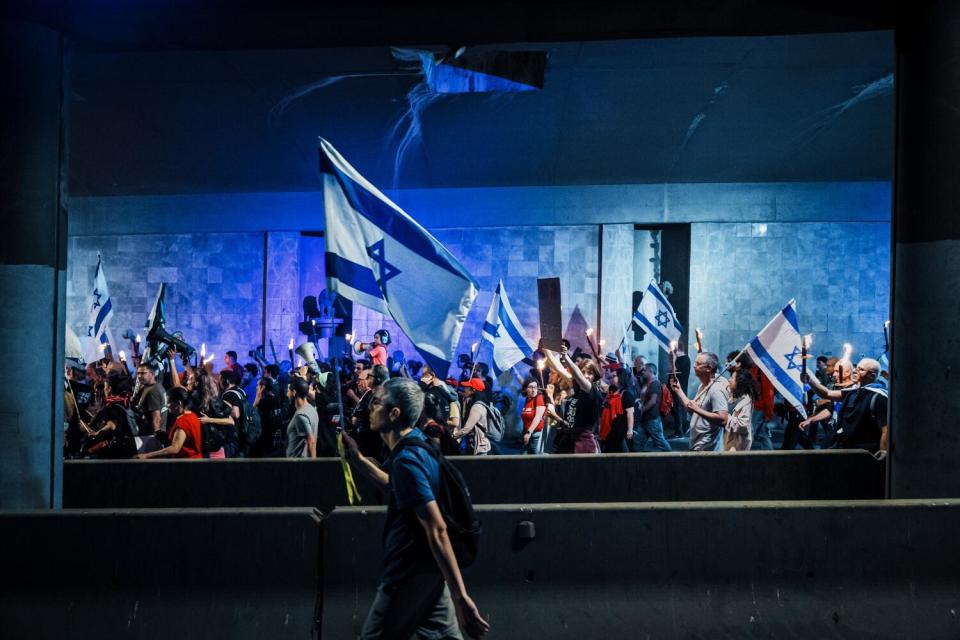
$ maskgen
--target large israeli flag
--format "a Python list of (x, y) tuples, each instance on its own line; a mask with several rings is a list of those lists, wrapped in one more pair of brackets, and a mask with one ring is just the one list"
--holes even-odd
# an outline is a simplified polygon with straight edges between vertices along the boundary
[(482, 330), (482, 339), (491, 343), (493, 347), (494, 370), (497, 376), (509, 369), (525, 358), (531, 356), (534, 350), (534, 346), (527, 337), (512, 308), (503, 284), (502, 279), (498, 284)]
[(356, 171), (329, 142), (321, 138), (319, 142), (319, 162), (323, 180), (325, 217), (326, 271), (329, 289), (359, 304), (392, 317), (415, 346), (425, 361), (440, 377), (445, 377), (453, 357), (467, 315), (477, 295), (477, 284), (460, 262), (425, 229)]
[(800, 378), (802, 367), (802, 340), (798, 327), (795, 305), (795, 300), (791, 299), (745, 348), (755, 363), (784, 398), (806, 419), (806, 414), (803, 401), (803, 388)]
[(643, 295), (641, 302), (634, 314), (633, 319), (646, 331), (655, 337), (665, 350), (670, 351), (670, 342), (679, 340), (683, 330), (682, 326), (678, 320), (672, 306), (657, 284), (655, 280), (651, 280)]
[(113, 314), (112, 302), (109, 293), (103, 269), (102, 258), (99, 253), (90, 301), (90, 311), (88, 325), (85, 335), (84, 358), (87, 363), (95, 362), (103, 357), (108, 346), (112, 355), (116, 354), (115, 345), (108, 327), (108, 323)]

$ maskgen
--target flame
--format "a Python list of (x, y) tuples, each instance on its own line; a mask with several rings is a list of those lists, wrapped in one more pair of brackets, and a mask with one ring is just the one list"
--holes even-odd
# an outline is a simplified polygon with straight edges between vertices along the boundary
[(353, 341), (353, 335), (348, 333), (349, 334), (346, 334), (345, 338), (348, 343), (352, 345)]
[(138, 345), (141, 341), (141, 336), (138, 334), (137, 333), (135, 340)]
[(205, 365), (210, 363), (214, 360), (215, 356), (211, 353), (209, 357), (203, 360), (203, 364)]
[(541, 371), (545, 369), (545, 362), (543, 359), (539, 359), (536, 363), (536, 368)]
[(585, 330), (585, 334), (588, 338), (589, 337), (593, 335), (593, 328), (589, 327)]
[(808, 348), (812, 345), (813, 341), (813, 334), (808, 334), (803, 337), (803, 347)]
[(676, 351), (676, 350), (678, 346), (678, 342), (675, 340), (669, 343), (669, 350), (671, 353)]
[(890, 320), (886, 320), (884, 324), (884, 327), (888, 329), (890, 326)]
[(205, 343), (202, 343), (201, 348), (200, 355), (201, 359), (205, 357), (206, 353), (206, 350)]
[(122, 350), (120, 351), (119, 352), (119, 359), (122, 361), (126, 359), (126, 355), (124, 351)]
[(292, 339), (291, 338), (288, 344), (288, 350), (292, 350), (294, 346), (294, 340)]
[(850, 343), (844, 343), (843, 348), (843, 355), (844, 359), (849, 360), (852, 354), (853, 348)]
[(602, 347), (605, 345), (605, 341), (604, 339), (600, 339), (598, 343), (599, 346)]
[(476, 352), (477, 349), (479, 345), (480, 344), (476, 342), (472, 344), (471, 349), (472, 352)]

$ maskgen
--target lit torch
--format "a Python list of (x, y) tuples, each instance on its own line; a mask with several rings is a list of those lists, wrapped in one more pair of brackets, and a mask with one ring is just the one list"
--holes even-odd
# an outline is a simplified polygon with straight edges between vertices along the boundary
[(884, 324), (884, 333), (885, 349), (885, 353), (889, 354), (890, 349), (889, 340), (889, 335), (888, 333), (890, 325), (890, 321), (888, 319)]
[(591, 338), (594, 332), (593, 328), (589, 327), (585, 330), (585, 335), (589, 346), (591, 350), (595, 357), (599, 358), (599, 354), (597, 348), (593, 342)]
[(702, 338), (702, 332), (700, 328), (696, 328), (695, 331), (696, 349), (698, 354), (703, 353)]
[(809, 358), (808, 351), (809, 347), (812, 345), (813, 339), (813, 334), (808, 334), (802, 338), (801, 349), (802, 367), (802, 375), (807, 376), (807, 359)]
[(477, 367), (476, 356), (479, 345), (479, 342), (474, 342), (471, 346), (471, 359), (472, 365), (470, 374), (470, 378), (472, 379)]
[(292, 367), (295, 363), (294, 352), (294, 339), (290, 339), (288, 344), (288, 348), (289, 360)]

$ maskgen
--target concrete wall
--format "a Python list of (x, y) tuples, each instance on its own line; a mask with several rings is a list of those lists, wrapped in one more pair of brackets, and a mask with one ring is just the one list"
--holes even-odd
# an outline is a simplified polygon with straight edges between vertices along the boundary
[(741, 349), (791, 298), (795, 298), (800, 332), (814, 334), (813, 352), (838, 356), (843, 353), (842, 344), (852, 344), (855, 360), (862, 355), (877, 358), (884, 352), (883, 324), (889, 318), (890, 226), (885, 222), (829, 223), (825, 222), (765, 223), (766, 232), (762, 234), (756, 222), (693, 224), (691, 238), (691, 314), (689, 326), (703, 328), (705, 349), (717, 352), (722, 357), (728, 352)]
[(231, 233), (199, 234), (125, 235), (119, 236), (103, 235), (70, 238), (67, 289), (67, 322), (81, 337), (86, 335), (89, 304), (98, 251), (103, 255), (103, 267), (114, 308), (114, 316), (110, 323), (114, 337), (128, 353), (130, 345), (120, 338), (126, 328), (145, 336), (143, 328), (161, 281), (168, 283), (165, 308), (167, 329), (182, 331), (185, 339), (199, 350), (201, 343), (206, 343), (207, 353), (216, 355), (218, 368), (226, 350), (246, 351), (260, 343), (262, 327), (264, 256), (264, 233)]
[[(684, 324), (703, 328), (709, 347), (722, 353), (740, 347), (789, 299), (796, 296), (804, 330), (816, 333), (815, 347), (836, 353), (844, 341), (854, 343), (855, 353), (877, 354), (882, 348), (882, 322), (887, 318), (889, 267), (889, 185), (885, 183), (774, 184), (652, 185), (421, 190), (396, 191), (396, 200), (433, 231), (479, 281), (481, 291), (465, 325), (458, 352), (466, 352), (477, 340), (497, 280), (503, 278), (520, 321), (534, 339), (538, 336), (535, 278), (547, 276), (561, 277), (565, 322), (578, 307), (588, 324), (596, 326), (598, 305), (603, 306), (602, 336), (611, 347), (620, 341), (621, 323), (630, 319), (632, 289), (647, 284), (635, 282), (631, 229), (633, 224), (692, 223), (691, 317)], [(261, 343), (263, 331), (281, 350), (295, 336), (303, 295), (317, 295), (324, 286), (322, 238), (300, 237), (299, 230), (322, 230), (322, 202), (317, 193), (89, 198), (72, 200), (68, 316), (70, 327), (84, 328), (95, 252), (101, 249), (116, 311), (114, 331), (142, 326), (156, 282), (163, 279), (171, 283), (173, 326), (220, 355), (228, 347), (243, 353)], [(415, 351), (393, 322), (370, 310), (355, 308), (354, 334), (368, 340), (379, 327), (391, 329), (397, 348), (412, 357)], [(754, 223), (768, 225), (766, 237), (754, 234)], [(189, 236), (168, 235), (171, 229), (191, 231)], [(600, 224), (603, 228), (603, 256), (599, 256)], [(266, 315), (262, 308), (265, 276), (267, 293)], [(267, 236), (267, 264), (264, 270), (264, 232)]]
[(265, 638), (310, 638), (316, 622), (321, 564), (321, 519), (313, 509), (268, 509), (252, 511), (219, 510), (0, 512), (0, 543), (9, 553), (0, 576), (0, 619), (4, 638)]
[[(469, 592), (492, 626), (491, 637), (598, 638), (827, 638), (916, 639), (960, 636), (956, 603), (960, 597), (960, 553), (952, 542), (960, 524), (960, 501), (931, 501), (785, 503), (781, 502), (570, 505), (497, 505), (478, 508), (484, 526), (479, 559), (464, 573)], [(354, 637), (369, 609), (381, 568), (380, 535), (385, 509), (339, 508), (324, 521), (325, 540), (323, 637)], [(517, 538), (516, 527), (522, 521), (534, 522), (536, 537), (526, 542)]]
[[(477, 503), (511, 503), (754, 500), (874, 499), (883, 497), (884, 466), (864, 451), (826, 451), (811, 453), (798, 451), (730, 454), (621, 454), (598, 456), (554, 455), (450, 458), (463, 474)], [(64, 464), (64, 505), (70, 508), (275, 507), (314, 506), (325, 512), (348, 503), (339, 460), (235, 460), (212, 462), (180, 461), (69, 461)], [(365, 506), (381, 504), (381, 497), (369, 483), (359, 480), (358, 485)], [(165, 487), (163, 491), (143, 491), (142, 487)]]

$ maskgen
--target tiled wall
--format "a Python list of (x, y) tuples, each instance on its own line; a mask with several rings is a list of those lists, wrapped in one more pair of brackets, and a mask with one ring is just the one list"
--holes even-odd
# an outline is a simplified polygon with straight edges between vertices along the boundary
[(890, 228), (888, 223), (767, 223), (765, 236), (757, 225), (746, 223), (715, 223), (693, 224), (691, 236), (691, 326), (703, 328), (705, 347), (722, 355), (741, 348), (792, 298), (796, 298), (798, 319), (802, 333), (814, 333), (814, 352), (840, 355), (844, 341), (852, 344), (854, 357), (862, 355), (877, 357), (884, 349), (883, 324), (888, 317), (890, 265)]
[[(119, 236), (87, 236), (70, 238), (68, 250), (67, 310), (68, 324), (82, 337), (88, 322), (87, 313), (98, 251), (103, 254), (103, 266), (114, 310), (110, 326), (115, 339), (122, 342), (121, 336), (126, 328), (144, 335), (144, 325), (161, 282), (168, 283), (165, 304), (166, 329), (181, 331), (185, 340), (199, 349), (206, 342), (207, 354), (213, 353), (220, 363), (226, 350), (235, 350), (245, 356), (247, 350), (260, 343), (262, 329), (264, 237), (261, 233), (222, 234)], [(125, 342), (120, 348), (130, 350)]]

